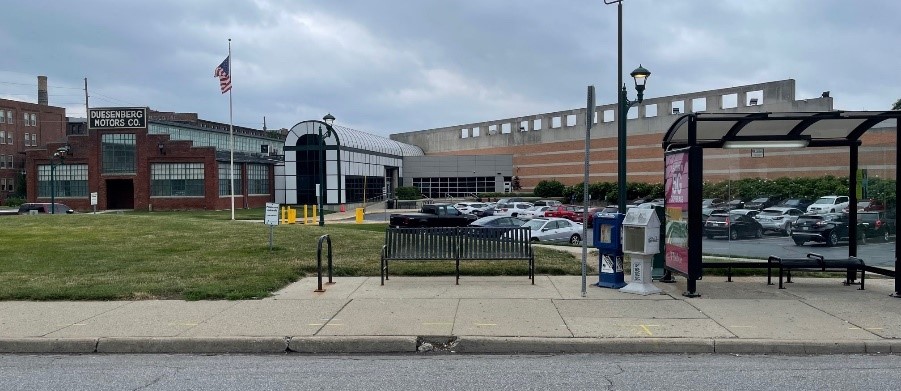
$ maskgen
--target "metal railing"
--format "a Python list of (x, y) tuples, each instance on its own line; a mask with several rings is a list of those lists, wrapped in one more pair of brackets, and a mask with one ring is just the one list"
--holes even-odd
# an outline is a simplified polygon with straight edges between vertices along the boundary
[(328, 278), (328, 284), (331, 285), (335, 283), (332, 281), (333, 271), (332, 244), (329, 235), (327, 234), (319, 237), (317, 245), (317, 268), (318, 288), (313, 292), (324, 292), (322, 280), (322, 249), (323, 241), (327, 242), (327, 256)]

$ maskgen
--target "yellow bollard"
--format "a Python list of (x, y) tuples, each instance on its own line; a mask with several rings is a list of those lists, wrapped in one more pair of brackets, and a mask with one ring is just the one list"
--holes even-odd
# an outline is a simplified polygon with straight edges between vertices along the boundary
[(284, 206), (280, 208), (281, 219), (280, 224), (287, 224), (287, 207)]
[(288, 214), (288, 223), (291, 224), (296, 224), (296, 209), (292, 208), (290, 208)]
[(318, 215), (317, 205), (313, 205), (312, 208), (312, 215), (311, 222), (309, 223), (313, 224), (316, 223)]
[(364, 218), (364, 208), (356, 208), (355, 211), (356, 223), (359, 224), (363, 222)]

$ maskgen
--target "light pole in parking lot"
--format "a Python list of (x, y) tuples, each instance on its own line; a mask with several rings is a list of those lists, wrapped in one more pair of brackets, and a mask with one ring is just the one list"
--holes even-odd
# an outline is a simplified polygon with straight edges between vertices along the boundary
[(651, 73), (640, 65), (630, 74), (633, 78), (635, 82), (635, 87), (638, 94), (636, 101), (630, 101), (627, 97), (627, 90), (622, 80), (622, 23), (622, 0), (603, 0), (606, 5), (617, 4), (618, 10), (618, 69), (617, 73), (618, 79), (617, 85), (618, 105), (618, 111), (616, 118), (618, 125), (618, 208), (620, 213), (626, 213), (626, 148), (627, 144), (626, 137), (626, 119), (629, 108), (635, 104), (642, 102), (646, 82)]
[(57, 164), (55, 163), (56, 159), (60, 159), (58, 165), (64, 165), (64, 159), (66, 154), (70, 151), (70, 147), (67, 145), (57, 149), (52, 155), (50, 161), (51, 200), (50, 213), (55, 215), (55, 202), (56, 184), (55, 171)]
[(323, 206), (325, 203), (325, 188), (327, 180), (326, 179), (326, 166), (327, 160), (325, 156), (326, 147), (324, 139), (335, 133), (331, 125), (334, 123), (335, 117), (328, 113), (323, 119), (327, 129), (324, 135), (321, 124), (318, 129), (319, 140), (319, 159), (318, 159), (320, 167), (319, 200), (319, 226), (324, 226), (324, 213)]

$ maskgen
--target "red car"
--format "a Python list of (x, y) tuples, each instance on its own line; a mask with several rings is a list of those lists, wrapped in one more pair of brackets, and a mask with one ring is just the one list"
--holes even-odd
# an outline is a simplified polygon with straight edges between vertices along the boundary
[(565, 218), (572, 221), (578, 222), (582, 221), (582, 206), (566, 205), (559, 205), (561, 206), (552, 207), (545, 212), (545, 217), (552, 217)]

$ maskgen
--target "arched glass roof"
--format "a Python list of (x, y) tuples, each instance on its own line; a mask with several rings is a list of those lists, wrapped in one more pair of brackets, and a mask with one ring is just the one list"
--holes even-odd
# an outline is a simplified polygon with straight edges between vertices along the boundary
[[(352, 148), (401, 157), (406, 156), (421, 156), (425, 154), (419, 147), (349, 128), (338, 125), (332, 125), (335, 134), (325, 138), (326, 145), (337, 145), (341, 148)], [(317, 120), (300, 122), (292, 128), (287, 136), (285, 146), (296, 146), (299, 138), (308, 134), (318, 135), (320, 131), (324, 134), (328, 131), (325, 123)]]

